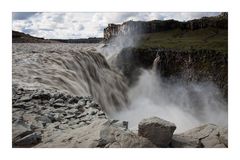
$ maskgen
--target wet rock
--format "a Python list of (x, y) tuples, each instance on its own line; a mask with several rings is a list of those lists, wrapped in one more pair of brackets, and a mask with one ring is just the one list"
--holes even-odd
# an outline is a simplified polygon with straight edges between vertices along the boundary
[(201, 148), (202, 146), (199, 140), (197, 139), (190, 139), (189, 137), (179, 136), (173, 135), (171, 144), (170, 146), (174, 148)]
[(203, 125), (182, 133), (181, 134), (177, 134), (173, 136), (173, 140), (172, 147), (193, 147), (212, 148), (216, 148), (225, 146), (226, 148), (228, 145), (228, 136), (227, 132), (228, 132), (226, 128), (220, 127), (213, 124), (205, 124), (207, 125)]
[(75, 125), (79, 123), (81, 121), (79, 119), (75, 119), (75, 120), (69, 122), (69, 125)]
[(63, 124), (65, 124), (69, 122), (69, 120), (68, 119), (64, 119), (64, 120), (60, 122)]
[(60, 98), (60, 99), (55, 100), (54, 103), (64, 103), (64, 100)]
[(40, 142), (42, 137), (41, 136), (41, 135), (35, 132), (30, 134), (29, 134), (21, 138), (16, 140), (13, 145), (15, 147), (30, 147), (39, 143)]
[(101, 110), (98, 114), (98, 116), (105, 116), (105, 113), (102, 111)]
[(58, 113), (55, 113), (53, 119), (54, 117), (54, 121), (61, 121), (63, 117), (62, 114)]
[(59, 108), (67, 106), (66, 105), (62, 103), (57, 103), (53, 104), (54, 109), (55, 108)]
[(100, 108), (99, 104), (92, 102), (94, 103), (91, 103), (87, 106), (85, 107), (90, 108), (95, 108), (99, 110), (101, 110), (101, 106)]
[(137, 136), (136, 134), (132, 132), (121, 127), (117, 127), (112, 125), (106, 125), (106, 126), (102, 128), (100, 132), (100, 136), (99, 140), (98, 147), (104, 147), (109, 148), (111, 147), (116, 148), (114, 147), (120, 148), (118, 147), (125, 148), (143, 147), (145, 148), (152, 147), (156, 147), (154, 144), (147, 139), (146, 138)]
[(53, 98), (52, 98), (49, 100), (49, 104), (52, 105), (54, 103), (55, 99)]
[(62, 98), (64, 95), (65, 94), (61, 93), (58, 92), (56, 93), (52, 96), (56, 99)]
[(149, 140), (157, 146), (160, 147), (169, 147), (173, 134), (176, 128), (176, 126), (175, 124), (159, 118), (157, 117), (153, 117), (145, 119), (144, 119), (139, 123), (138, 128), (138, 135), (149, 139)]
[(46, 100), (50, 100), (51, 98), (51, 94), (49, 93), (45, 93), (44, 90), (40, 90), (35, 93), (33, 93), (32, 98), (37, 99)]
[(68, 115), (63, 118), (68, 119), (70, 119), (76, 116), (74, 115)]
[(98, 111), (92, 110), (90, 113), (90, 115), (95, 115), (97, 112)]
[(58, 108), (53, 111), (56, 113), (66, 113), (66, 112), (64, 108)]
[(76, 117), (80, 119), (88, 115), (88, 113), (83, 113), (79, 115)]
[(21, 102), (28, 102), (32, 100), (32, 98), (29, 94), (28, 96), (20, 97), (22, 98), (17, 101)]
[(78, 109), (72, 108), (74, 109), (67, 110), (65, 111), (69, 114), (76, 114), (78, 111)]
[(86, 105), (85, 101), (80, 100), (80, 102), (79, 100), (75, 107), (77, 108), (81, 108), (85, 106)]
[(68, 102), (69, 104), (73, 104), (78, 103), (78, 101), (81, 99), (77, 97), (73, 97), (71, 98), (70, 98)]
[(40, 121), (45, 124), (50, 123), (52, 123), (52, 120), (46, 115), (40, 117), (36, 117), (36, 120), (39, 121)]
[(30, 106), (28, 105), (24, 102), (19, 102), (21, 103), (16, 103), (12, 105), (14, 106), (12, 107), (17, 108), (25, 109)]
[(60, 124), (59, 127), (59, 129), (65, 130), (65, 129), (69, 128), (69, 125), (65, 124)]
[(29, 147), (36, 144), (40, 142), (41, 138), (41, 136), (37, 133), (32, 130), (31, 126), (26, 123), (23, 119), (24, 118), (20, 118), (20, 119), (16, 121), (17, 122), (13, 124), (12, 139), (12, 143), (13, 147)]

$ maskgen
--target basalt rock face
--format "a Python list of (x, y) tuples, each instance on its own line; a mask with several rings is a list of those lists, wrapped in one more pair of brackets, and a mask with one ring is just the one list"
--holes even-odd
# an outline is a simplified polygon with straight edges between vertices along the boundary
[(196, 50), (182, 51), (167, 49), (163, 49), (151, 48), (147, 49), (133, 48), (124, 48), (121, 52), (116, 58), (116, 64), (117, 66), (129, 80), (129, 84), (133, 85), (141, 71), (140, 68), (148, 69), (152, 69), (154, 60), (158, 54), (159, 59), (155, 67), (157, 73), (163, 78), (169, 81), (173, 81), (196, 82), (200, 82), (211, 81), (219, 87), (226, 100), (228, 93), (228, 54), (218, 52), (214, 50)]
[(228, 27), (228, 14), (226, 13), (222, 13), (218, 16), (212, 17), (205, 17), (198, 19), (192, 20), (185, 22), (181, 22), (174, 20), (164, 20), (166, 21), (156, 20), (147, 22), (139, 21), (131, 21), (123, 22), (125, 23), (119, 25), (117, 24), (109, 24), (107, 28), (104, 29), (104, 40), (108, 40), (117, 36), (122, 35), (126, 35), (130, 34), (132, 35), (137, 34), (148, 33), (152, 33), (170, 30), (173, 29), (189, 30), (193, 30), (205, 28), (210, 27), (223, 29), (227, 29)]

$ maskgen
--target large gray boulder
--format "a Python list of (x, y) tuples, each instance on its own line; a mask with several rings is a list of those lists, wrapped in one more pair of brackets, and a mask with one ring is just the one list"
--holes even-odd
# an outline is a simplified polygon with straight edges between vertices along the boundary
[(145, 119), (144, 119), (139, 123), (138, 128), (138, 135), (144, 137), (148, 139), (157, 146), (160, 147), (169, 147), (173, 134), (176, 128), (176, 126), (175, 124), (159, 118), (157, 117), (153, 117)]
[(194, 128), (183, 133), (179, 134), (173, 135), (173, 139), (171, 145), (172, 147), (177, 148), (199, 148), (197, 147), (206, 148), (224, 148), (228, 147), (228, 132), (227, 128), (222, 127), (214, 125), (215, 124), (206, 124), (199, 127)]

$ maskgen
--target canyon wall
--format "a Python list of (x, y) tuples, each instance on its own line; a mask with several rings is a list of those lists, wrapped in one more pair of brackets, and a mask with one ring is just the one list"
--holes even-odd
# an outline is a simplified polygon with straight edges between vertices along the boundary
[(122, 24), (109, 24), (107, 25), (109, 26), (104, 29), (104, 40), (108, 40), (119, 35), (135, 34), (144, 33), (152, 33), (164, 31), (174, 29), (190, 30), (194, 30), (204, 28), (211, 27), (223, 29), (227, 29), (228, 27), (228, 13), (224, 12), (219, 15), (220, 16), (210, 17), (203, 17), (199, 19), (192, 20), (184, 22), (180, 22), (175, 20), (163, 20), (165, 21), (159, 20), (155, 20), (146, 22), (142, 21), (129, 21), (125, 22)]
[(141, 72), (141, 68), (148, 69), (152, 69), (155, 58), (159, 55), (159, 59), (156, 65), (156, 69), (159, 75), (164, 78), (168, 81), (175, 81), (188, 82), (212, 82), (217, 85), (224, 97), (227, 99), (228, 91), (228, 55), (223, 53), (218, 52), (214, 50), (196, 50), (182, 51), (167, 49), (151, 48), (147, 49), (133, 48), (124, 48), (121, 52), (116, 58), (117, 66), (124, 74), (129, 80), (129, 85), (134, 85), (137, 79)]

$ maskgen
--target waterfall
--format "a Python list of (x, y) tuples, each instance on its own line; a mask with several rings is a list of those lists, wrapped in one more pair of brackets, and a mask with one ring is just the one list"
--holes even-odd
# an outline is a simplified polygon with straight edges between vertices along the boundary
[(94, 46), (83, 46), (80, 44), (13, 44), (13, 63), (12, 61), (13, 68), (12, 72), (13, 76), (13, 84), (18, 84), (26, 88), (39, 89), (43, 88), (48, 89), (54, 89), (66, 92), (74, 95), (85, 96), (93, 96), (93, 97), (97, 103), (101, 104), (105, 111), (109, 113), (118, 111), (122, 108), (126, 107), (127, 99), (127, 87), (125, 78), (119, 73), (111, 68), (108, 64), (104, 56), (94, 50)]
[(166, 81), (162, 81), (161, 75), (155, 73), (159, 73), (159, 65), (161, 58), (158, 53), (153, 63), (152, 70), (143, 70), (135, 85), (130, 88), (127, 85), (125, 77), (121, 73), (110, 66), (103, 55), (97, 51), (96, 47), (88, 44), (13, 44), (13, 59), (12, 66), (13, 85), (17, 84), (26, 88), (39, 89), (43, 88), (57, 90), (75, 95), (84, 96), (92, 96), (96, 102), (100, 104), (103, 108), (112, 118), (127, 121), (129, 121), (129, 128), (136, 129), (138, 124), (141, 119), (152, 116), (157, 116), (175, 123), (178, 127), (176, 132), (181, 132), (205, 123), (213, 123), (223, 126), (227, 126), (227, 117), (226, 104), (221, 96), (218, 88), (212, 82), (195, 83), (193, 82), (185, 84), (181, 82), (177, 82), (171, 83)]

